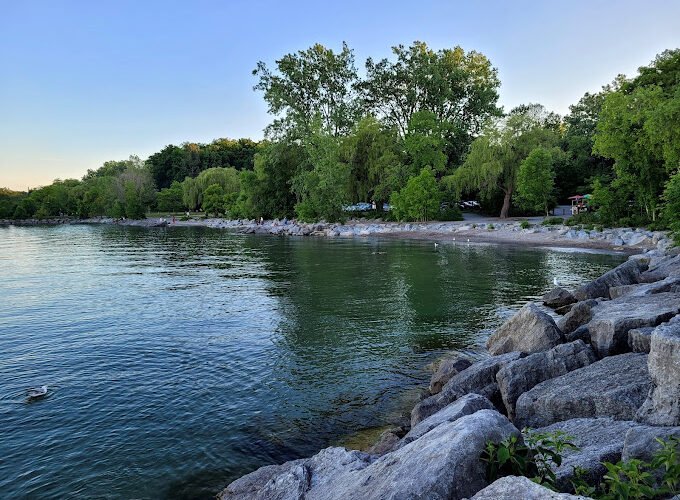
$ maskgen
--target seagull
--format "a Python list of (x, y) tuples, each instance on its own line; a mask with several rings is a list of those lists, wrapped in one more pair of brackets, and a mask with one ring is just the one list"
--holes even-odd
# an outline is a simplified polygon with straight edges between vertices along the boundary
[(558, 286), (557, 287), (561, 286), (561, 284), (558, 280), (557, 277), (553, 277), (553, 282), (554, 286)]
[(39, 399), (47, 395), (48, 390), (48, 386), (47, 385), (43, 385), (43, 386), (36, 388), (31, 388), (27, 390), (27, 398), (28, 400), (32, 400)]
[(457, 238), (453, 237), (453, 241), (457, 240), (455, 239)]
[(468, 244), (470, 241), (469, 237), (467, 240)]
[(436, 241), (434, 244), (435, 249), (436, 248), (438, 247), (438, 243)]

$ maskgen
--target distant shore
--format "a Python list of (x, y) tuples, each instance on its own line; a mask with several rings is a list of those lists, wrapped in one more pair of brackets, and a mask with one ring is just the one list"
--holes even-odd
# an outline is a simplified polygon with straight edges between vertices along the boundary
[(648, 230), (640, 228), (607, 228), (602, 230), (588, 229), (577, 226), (553, 225), (547, 226), (540, 224), (541, 218), (528, 219), (509, 219), (503, 220), (474, 216), (471, 220), (443, 222), (402, 223), (377, 220), (354, 219), (343, 223), (307, 223), (285, 220), (268, 220), (260, 224), (253, 220), (233, 220), (218, 218), (188, 218), (159, 217), (136, 220), (99, 217), (83, 219), (58, 218), (42, 220), (0, 220), (0, 225), (10, 225), (105, 224), (138, 227), (204, 227), (229, 230), (244, 234), (263, 234), (297, 236), (310, 236), (338, 238), (385, 237), (399, 239), (415, 239), (446, 243), (480, 243), (513, 244), (532, 246), (564, 247), (632, 252), (657, 248), (663, 250), (671, 246), (671, 241), (666, 232)]

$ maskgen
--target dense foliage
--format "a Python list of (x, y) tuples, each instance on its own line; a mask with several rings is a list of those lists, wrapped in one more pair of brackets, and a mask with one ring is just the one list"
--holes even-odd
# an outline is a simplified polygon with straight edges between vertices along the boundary
[[(260, 61), (253, 73), (257, 79), (254, 89), (261, 92), (273, 118), (263, 141), (218, 139), (208, 144), (189, 143), (169, 145), (142, 162), (138, 157), (107, 162), (97, 170), (89, 170), (82, 180), (63, 180), (25, 194), (0, 190), (0, 218), (107, 215), (138, 218), (153, 209), (169, 212), (190, 210), (241, 218), (287, 218), (339, 220), (347, 216), (346, 205), (374, 202), (377, 215), (402, 220), (428, 220), (459, 216), (452, 208), (464, 197), (479, 200), (485, 212), (506, 216), (544, 213), (573, 194), (591, 193), (592, 225), (646, 225), (672, 228), (680, 236), (680, 50), (665, 51), (633, 78), (620, 77), (597, 93), (586, 93), (563, 118), (537, 104), (521, 105), (505, 113), (497, 105), (500, 82), (496, 70), (483, 54), (458, 47), (436, 51), (419, 41), (394, 47), (391, 59), (367, 60), (362, 78), (352, 50), (344, 43), (339, 52), (320, 45), (285, 55), (271, 65)], [(395, 207), (387, 214), (380, 214), (388, 201)]]

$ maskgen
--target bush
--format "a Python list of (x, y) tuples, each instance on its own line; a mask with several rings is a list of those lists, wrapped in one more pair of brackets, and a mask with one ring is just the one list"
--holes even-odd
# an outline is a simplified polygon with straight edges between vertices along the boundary
[(564, 223), (564, 219), (560, 217), (549, 217), (545, 219), (544, 219), (541, 224), (545, 226), (558, 225), (560, 225)]
[[(635, 459), (615, 463), (603, 462), (607, 470), (602, 482), (598, 486), (587, 484), (585, 470), (575, 468), (572, 484), (576, 494), (593, 498), (597, 500), (621, 500), (669, 498), (680, 493), (680, 439), (674, 436), (667, 441), (656, 439), (662, 445), (649, 463)], [(567, 450), (578, 450), (569, 436), (560, 431), (549, 433), (536, 433), (523, 429), (524, 440), (517, 436), (512, 436), (499, 443), (488, 442), (481, 458), (486, 464), (488, 482), (492, 482), (501, 477), (509, 475), (518, 475), (527, 477), (539, 484), (555, 490), (556, 476), (553, 468), (561, 465), (563, 452)]]
[(450, 205), (441, 210), (438, 219), (444, 221), (459, 221), (463, 220), (463, 216), (461, 211), (456, 205)]
[(520, 221), (520, 225), (519, 223), (521, 229), (527, 229), (532, 226), (531, 225), (528, 220), (524, 220)]
[(426, 221), (434, 219), (439, 215), (441, 194), (434, 175), (430, 168), (423, 168), (418, 176), (412, 177), (401, 191), (392, 193), (390, 203), (395, 216), (398, 220), (405, 221)]

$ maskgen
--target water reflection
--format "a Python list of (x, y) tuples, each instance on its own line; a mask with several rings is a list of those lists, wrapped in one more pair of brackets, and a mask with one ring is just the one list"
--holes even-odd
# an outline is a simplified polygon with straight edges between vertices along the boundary
[[(407, 409), (410, 399), (427, 380), (426, 364), (453, 348), (477, 355), (489, 331), (525, 301), (549, 289), (553, 276), (573, 284), (594, 277), (622, 260), (621, 256), (444, 243), (436, 249), (428, 242), (303, 239), (235, 235), (222, 231), (194, 228), (78, 227), (0, 228), (0, 409), (0, 422), (6, 431), (0, 443), (0, 490), (11, 496), (178, 498), (209, 497), (230, 480), (257, 467), (306, 455), (364, 428), (384, 425)], [(57, 386), (52, 397), (38, 405), (25, 406), (17, 396), (25, 387), (46, 383)]]

